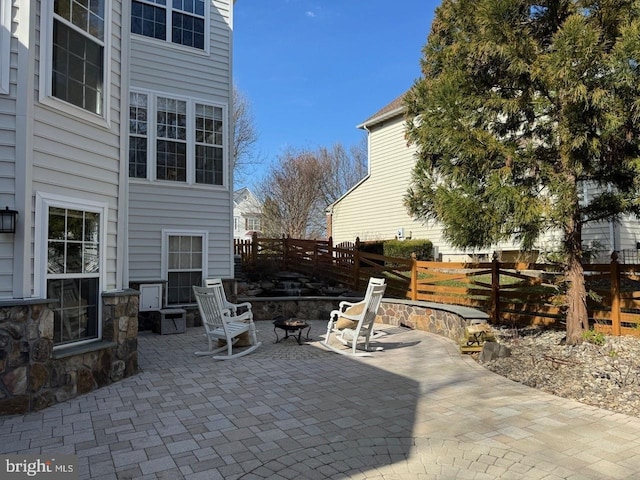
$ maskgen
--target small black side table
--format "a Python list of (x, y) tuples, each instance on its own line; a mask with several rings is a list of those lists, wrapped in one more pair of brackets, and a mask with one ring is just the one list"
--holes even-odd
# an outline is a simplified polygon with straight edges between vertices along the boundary
[[(274, 332), (276, 336), (276, 341), (273, 343), (277, 343), (280, 341), (290, 337), (290, 336), (297, 339), (298, 344), (302, 346), (302, 333), (305, 328), (306, 330), (306, 340), (309, 341), (310, 325), (303, 320), (278, 318), (273, 321), (274, 327)], [(285, 335), (283, 338), (278, 338), (277, 328), (285, 331)], [(297, 338), (295, 334), (296, 330), (298, 333)], [(294, 334), (289, 335), (290, 332)]]

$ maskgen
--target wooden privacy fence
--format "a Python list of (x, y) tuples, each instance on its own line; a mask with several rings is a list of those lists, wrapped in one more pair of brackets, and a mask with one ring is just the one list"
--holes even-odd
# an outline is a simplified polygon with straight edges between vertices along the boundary
[[(357, 291), (363, 290), (370, 277), (384, 277), (388, 285), (386, 295), (391, 297), (474, 307), (489, 314), (493, 323), (516, 326), (539, 325), (560, 326), (564, 323), (562, 273), (555, 264), (512, 263), (500, 262), (497, 258), (490, 262), (464, 263), (419, 261), (414, 258), (396, 258), (360, 251), (360, 242), (333, 245), (332, 240), (322, 241), (285, 238), (271, 239), (255, 237), (249, 241), (235, 240), (235, 251), (246, 268), (254, 268), (264, 261), (276, 262), (279, 268), (295, 271), (346, 285)], [(586, 286), (589, 294), (587, 307), (590, 322), (596, 330), (615, 335), (628, 334), (640, 336), (640, 265), (620, 265), (614, 252), (610, 264), (584, 264)]]

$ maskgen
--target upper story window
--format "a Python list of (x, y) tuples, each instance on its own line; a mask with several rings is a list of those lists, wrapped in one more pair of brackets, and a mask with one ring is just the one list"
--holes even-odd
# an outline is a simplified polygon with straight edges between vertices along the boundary
[(130, 92), (129, 142), (129, 177), (134, 178), (180, 182), (191, 184), (214, 185), (223, 185), (225, 142), (224, 112), (223, 107), (198, 102), (192, 99), (180, 99), (158, 94), (139, 92)]
[(205, 0), (132, 0), (131, 32), (133, 33), (198, 49), (204, 50), (206, 33)]
[(54, 0), (50, 91), (52, 96), (93, 113), (102, 115), (104, 108), (105, 60), (105, 0)]

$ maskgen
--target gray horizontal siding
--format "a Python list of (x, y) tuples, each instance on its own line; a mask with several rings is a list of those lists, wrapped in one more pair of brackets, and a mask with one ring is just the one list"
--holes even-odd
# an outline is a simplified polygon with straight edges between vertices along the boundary
[(169, 42), (160, 41), (132, 35), (131, 44), (131, 86), (135, 87), (228, 103), (231, 68), (230, 46), (231, 32), (229, 24), (230, 12), (229, 2), (214, 1), (211, 8), (210, 29), (211, 36), (209, 56), (173, 45)]
[[(11, 36), (10, 53), (9, 93), (0, 95), (0, 196), (3, 200), (0, 204), (2, 210), (7, 206), (13, 207), (16, 190), (15, 175), (16, 163), (16, 88), (17, 43), (16, 38)], [(15, 236), (8, 234), (0, 234), (0, 298), (11, 298), (13, 294), (13, 284), (14, 274), (13, 270), (14, 244)]]
[(171, 186), (159, 183), (131, 183), (130, 187), (129, 230), (129, 252), (130, 278), (133, 280), (162, 279), (161, 264), (162, 231), (166, 229), (204, 231), (208, 233), (208, 272), (210, 276), (231, 276), (231, 257), (232, 251), (230, 214), (231, 210), (231, 194), (225, 189), (212, 190), (208, 189)]

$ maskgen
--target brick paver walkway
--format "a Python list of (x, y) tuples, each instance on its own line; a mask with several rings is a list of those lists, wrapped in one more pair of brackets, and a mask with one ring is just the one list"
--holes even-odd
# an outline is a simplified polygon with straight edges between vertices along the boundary
[[(583, 405), (519, 385), (490, 372), (459, 354), (453, 342), (435, 335), (389, 326), (380, 341), (386, 349), (367, 358), (344, 357), (323, 349), (314, 342), (300, 346), (291, 338), (276, 344), (271, 322), (257, 323), (263, 346), (251, 355), (226, 362), (193, 356), (194, 351), (206, 347), (201, 328), (191, 328), (184, 334), (163, 336), (146, 332), (139, 334), (140, 375), (34, 414), (0, 418), (0, 453), (40, 453), (77, 454), (81, 478), (102, 479), (347, 479), (631, 479), (640, 476), (640, 419)], [(311, 338), (318, 341), (327, 322), (312, 322)]]

